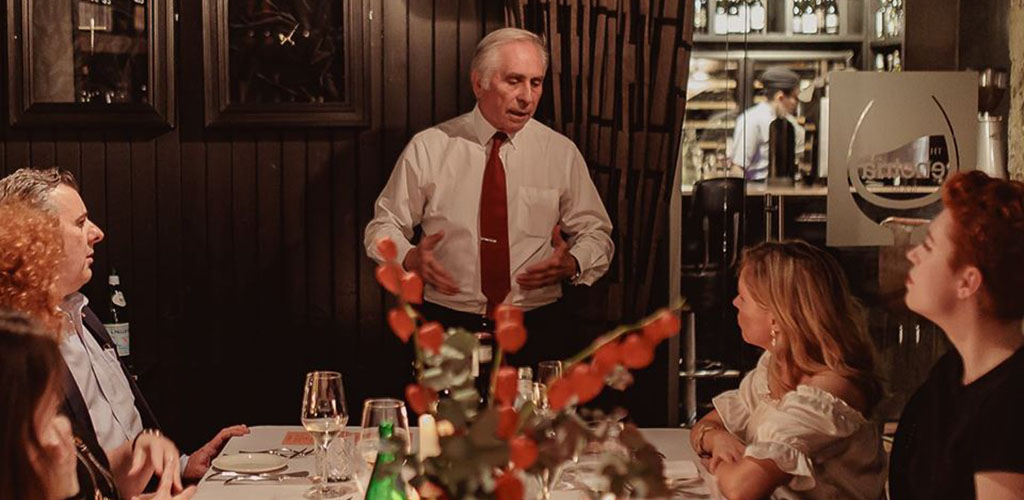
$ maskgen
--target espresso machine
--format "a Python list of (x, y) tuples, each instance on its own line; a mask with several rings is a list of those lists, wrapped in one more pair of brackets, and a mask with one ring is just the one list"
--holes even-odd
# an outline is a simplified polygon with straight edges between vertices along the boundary
[(1008, 86), (1008, 73), (1004, 70), (996, 68), (986, 68), (979, 71), (978, 106), (979, 104), (977, 151), (977, 160), (976, 169), (984, 172), (992, 177), (1005, 179), (1007, 175), (1005, 159), (1005, 149), (1003, 125), (1003, 117), (996, 113)]

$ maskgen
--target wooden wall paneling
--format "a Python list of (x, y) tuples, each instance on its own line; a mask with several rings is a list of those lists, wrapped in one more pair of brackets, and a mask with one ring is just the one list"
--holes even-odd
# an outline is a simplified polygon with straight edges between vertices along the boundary
[(458, 90), (458, 114), (470, 111), (475, 104), (475, 98), (469, 78), (472, 59), (476, 45), (482, 37), (483, 25), (481, 21), (482, 13), (477, 0), (460, 0), (458, 18), (458, 58), (459, 76), (456, 82)]
[(248, 308), (256, 300), (257, 280), (260, 276), (257, 270), (258, 238), (257, 154), (255, 138), (250, 132), (236, 134), (230, 144), (231, 152), (231, 208), (232, 254), (234, 293), (234, 301), (240, 310)]
[(7, 173), (12, 173), (20, 168), (29, 166), (31, 153), (30, 150), (30, 140), (27, 132), (23, 130), (9, 129), (5, 138), (5, 146), (4, 151), (5, 165)]
[(458, 107), (458, 96), (459, 88), (462, 78), (459, 72), (459, 6), (458, 1), (449, 1), (435, 2), (433, 45), (434, 60), (433, 77), (433, 89), (434, 93), (432, 101), (434, 104), (433, 123), (439, 123), (456, 116), (462, 111)]
[[(202, 348), (212, 351), (216, 365), (226, 375), (233, 373), (231, 369), (238, 357), (245, 357), (253, 352), (252, 339), (248, 336), (246, 316), (236, 316), (239, 310), (235, 299), (233, 277), (234, 247), (232, 229), (232, 183), (231, 140), (229, 134), (211, 133), (206, 144), (206, 219), (208, 270), (204, 278), (213, 306), (204, 319), (208, 337)], [(224, 397), (217, 409), (218, 417), (233, 420), (240, 418), (256, 408), (251, 387), (262, 385), (264, 372), (258, 372), (246, 382), (245, 387)]]
[[(158, 188), (156, 178), (155, 143), (150, 137), (130, 139), (130, 161), (128, 165), (130, 177), (130, 192), (123, 205), (123, 209), (131, 211), (130, 245), (131, 251), (130, 262), (133, 272), (132, 294), (128, 296), (131, 314), (131, 331), (130, 344), (135, 370), (144, 389), (154, 386), (156, 379), (153, 375), (160, 358), (157, 325), (157, 306), (159, 298), (157, 269), (158, 263), (157, 222), (157, 210), (156, 205)], [(159, 397), (162, 392), (152, 389), (147, 392)], [(164, 406), (161, 398), (151, 403), (158, 406)]]
[[(333, 254), (331, 232), (332, 227), (331, 194), (332, 178), (331, 136), (329, 131), (321, 130), (311, 130), (307, 137), (307, 174), (306, 179), (307, 193), (306, 206), (307, 278), (308, 316), (311, 329), (307, 334), (315, 337), (317, 341), (324, 341), (325, 331), (333, 316), (333, 301), (331, 297), (333, 272), (332, 267)], [(343, 163), (339, 167), (344, 168), (348, 166)]]
[(408, 35), (408, 71), (409, 133), (414, 134), (429, 127), (434, 124), (434, 88), (436, 76), (433, 71), (435, 62), (434, 56), (433, 31), (434, 26), (432, 21), (434, 4), (432, 0), (409, 0)]
[(256, 134), (256, 149), (257, 219), (256, 226), (258, 230), (256, 249), (259, 285), (257, 289), (258, 296), (256, 302), (262, 310), (280, 309), (282, 305), (284, 282), (282, 243), (282, 152), (281, 135), (275, 131), (261, 131)]
[[(156, 182), (154, 223), (156, 227), (156, 285), (152, 299), (157, 303), (155, 337), (157, 369), (152, 384), (161, 397), (165, 407), (153, 409), (160, 415), (161, 424), (177, 438), (185, 433), (182, 429), (182, 412), (176, 411), (183, 406), (182, 395), (191, 391), (183, 390), (183, 376), (177, 369), (178, 360), (186, 356), (186, 351), (180, 340), (187, 323), (183, 318), (194, 312), (182, 310), (183, 263), (182, 252), (183, 231), (182, 226), (182, 198), (179, 135), (177, 128), (159, 136), (154, 141)], [(62, 147), (58, 144), (58, 157)]]
[(55, 134), (56, 148), (55, 161), (55, 165), (69, 171), (77, 178), (81, 178), (81, 144), (79, 135), (77, 131), (69, 129), (60, 129)]
[(30, 137), (30, 162), (33, 166), (44, 167), (49, 167), (54, 165), (55, 161), (55, 145), (52, 131), (47, 129), (32, 131)]
[(282, 155), (283, 153), (282, 204), (283, 212), (282, 225), (285, 278), (284, 297), (289, 324), (306, 325), (307, 299), (306, 281), (307, 274), (306, 257), (306, 187), (307, 183), (306, 164), (306, 136), (301, 132), (290, 130), (283, 134)]
[(358, 172), (362, 164), (360, 160), (362, 146), (357, 146), (357, 133), (349, 131), (335, 131), (331, 143), (332, 173), (331, 179), (332, 221), (331, 231), (334, 262), (333, 271), (333, 315), (332, 322), (336, 334), (344, 337), (349, 344), (358, 340), (358, 325), (359, 269), (362, 265), (371, 266), (362, 249), (362, 231), (358, 223)]

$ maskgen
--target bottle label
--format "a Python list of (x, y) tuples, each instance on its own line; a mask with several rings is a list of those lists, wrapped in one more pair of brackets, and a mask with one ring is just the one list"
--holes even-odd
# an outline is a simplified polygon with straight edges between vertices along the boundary
[(804, 15), (802, 25), (803, 23), (803, 29), (805, 34), (815, 34), (819, 32), (817, 16), (811, 13)]
[(130, 328), (129, 323), (115, 323), (104, 325), (110, 335), (115, 346), (119, 357), (126, 357), (130, 355)]
[(838, 33), (838, 15), (834, 13), (827, 14), (825, 19), (826, 31), (827, 33), (832, 34)]
[(724, 13), (720, 12), (716, 14), (714, 20), (714, 30), (716, 34), (728, 34), (728, 16)]
[(115, 305), (121, 307), (126, 307), (126, 300), (123, 293), (119, 290), (114, 292), (111, 298), (111, 302)]
[(762, 31), (765, 27), (765, 11), (764, 7), (756, 5), (750, 9), (750, 28), (754, 31)]

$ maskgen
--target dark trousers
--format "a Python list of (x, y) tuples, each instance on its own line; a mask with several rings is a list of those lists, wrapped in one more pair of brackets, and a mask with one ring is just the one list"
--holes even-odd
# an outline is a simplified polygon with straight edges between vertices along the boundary
[[(577, 338), (577, 332), (573, 329), (563, 301), (557, 301), (551, 304), (524, 312), (524, 326), (527, 331), (527, 342), (521, 350), (507, 358), (509, 364), (520, 367), (532, 367), (535, 373), (539, 362), (549, 360), (563, 360), (575, 354), (585, 346), (585, 342)], [(425, 301), (419, 308), (426, 319), (439, 322), (446, 327), (460, 327), (473, 332), (485, 332), (494, 333), (494, 323), (482, 315), (458, 311)]]

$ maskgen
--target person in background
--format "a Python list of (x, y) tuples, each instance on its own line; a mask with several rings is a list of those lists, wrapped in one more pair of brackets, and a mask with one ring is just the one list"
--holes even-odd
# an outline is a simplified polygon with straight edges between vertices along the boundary
[[(580, 152), (568, 138), (532, 119), (541, 97), (548, 59), (543, 41), (532, 32), (508, 27), (490, 33), (479, 42), (471, 66), (471, 84), (478, 103), (472, 111), (416, 134), (399, 158), (389, 180), (375, 203), (375, 215), (365, 229), (364, 242), (368, 256), (380, 262), (376, 242), (387, 236), (398, 246), (398, 262), (408, 271), (418, 272), (426, 284), (422, 309), (424, 316), (450, 327), (463, 327), (475, 332), (493, 330), (493, 309), (504, 302), (525, 309), (524, 323), (530, 335), (525, 348), (511, 358), (514, 363), (532, 365), (542, 360), (566, 358), (582, 345), (573, 345), (560, 300), (563, 282), (579, 285), (591, 285), (607, 272), (614, 252), (610, 220)], [(417, 244), (410, 242), (418, 225), (424, 234)]]
[[(127, 443), (110, 453), (111, 469), (100, 468), (89, 450), (75, 442), (68, 418), (58, 414), (61, 390), (56, 368), (61, 362), (58, 347), (52, 337), (24, 314), (0, 309), (0, 374), (0, 387), (4, 388), (0, 402), (0, 454), (3, 465), (0, 469), (0, 498), (26, 500), (94, 499), (98, 495), (109, 498), (136, 498), (142, 500), (186, 500), (194, 494), (195, 488), (182, 489), (177, 472), (178, 453), (172, 442), (156, 434), (146, 433), (132, 443)], [(155, 493), (140, 496), (141, 491), (154, 473), (161, 476), (160, 484)], [(76, 467), (90, 469), (81, 482), (76, 474)]]
[(874, 349), (866, 331), (862, 307), (855, 300), (838, 262), (825, 251), (802, 241), (763, 243), (746, 250), (740, 267), (739, 292), (733, 303), (738, 308), (738, 321), (744, 340), (765, 350), (756, 367), (742, 379), (739, 389), (724, 392), (713, 399), (715, 409), (703, 417), (691, 431), (691, 445), (699, 455), (709, 460), (708, 469), (716, 476), (721, 493), (729, 500), (775, 498), (879, 500), (884, 494), (886, 459), (878, 427), (867, 419), (882, 393), (874, 368)]
[(938, 325), (954, 347), (936, 362), (928, 378), (911, 397), (901, 415), (891, 454), (890, 489), (892, 499), (993, 499), (1024, 498), (1024, 402), (1024, 338), (1022, 334), (1024, 302), (1024, 184), (992, 178), (977, 170), (949, 178), (943, 188), (943, 210), (931, 223), (925, 240), (906, 254), (912, 265), (907, 278), (906, 304), (908, 308)]
[[(103, 232), (89, 219), (88, 212), (77, 190), (77, 182), (69, 172), (55, 168), (44, 169), (22, 168), (0, 180), (0, 204), (18, 202), (47, 213), (55, 218), (63, 248), (54, 288), (62, 329), (57, 333), (64, 362), (60, 368), (64, 382), (64, 399), (61, 411), (70, 418), (74, 433), (92, 449), (103, 448), (107, 453), (135, 440), (144, 429), (159, 429), (156, 418), (128, 370), (118, 359), (109, 335), (99, 319), (88, 307), (88, 299), (78, 291), (92, 278), (93, 246), (104, 238)], [(182, 455), (180, 468), (186, 481), (198, 481), (210, 467), (210, 463), (230, 437), (248, 434), (246, 426), (232, 426), (224, 429), (212, 440), (191, 455)], [(104, 454), (98, 454), (101, 461), (105, 460)]]
[(773, 66), (764, 71), (760, 78), (764, 88), (765, 101), (754, 105), (737, 118), (733, 134), (731, 159), (732, 163), (742, 168), (748, 181), (763, 182), (767, 179), (769, 166), (769, 126), (778, 117), (784, 117), (794, 126), (796, 158), (799, 158), (804, 147), (805, 139), (804, 129), (798, 123), (795, 116), (797, 110), (800, 79), (796, 73), (784, 66)]
[(57, 290), (58, 269), (63, 257), (62, 244), (57, 219), (49, 213), (36, 209), (25, 203), (15, 200), (0, 203), (0, 307), (25, 313), (41, 324), (56, 340), (62, 326)]

